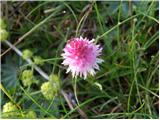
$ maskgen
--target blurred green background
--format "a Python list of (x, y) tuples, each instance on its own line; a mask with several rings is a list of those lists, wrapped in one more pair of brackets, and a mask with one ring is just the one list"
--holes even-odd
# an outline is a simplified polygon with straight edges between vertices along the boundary
[[(105, 62), (100, 65), (100, 71), (98, 71), (95, 77), (90, 77), (86, 80), (78, 78), (76, 85), (76, 89), (81, 111), (78, 109), (70, 110), (64, 96), (59, 92), (55, 99), (51, 100), (46, 100), (40, 92), (40, 88), (43, 82), (45, 82), (44, 78), (35, 71), (34, 73), (35, 81), (30, 87), (25, 87), (20, 80), (20, 76), (23, 70), (32, 68), (32, 65), (28, 65), (25, 60), (20, 57), (12, 50), (4, 54), (8, 47), (3, 41), (1, 44), (1, 82), (3, 86), (16, 103), (21, 106), (23, 112), (31, 110), (36, 112), (38, 118), (53, 118), (53, 116), (57, 118), (97, 118), (101, 119), (108, 118), (150, 118), (157, 119), (159, 115), (159, 80), (158, 76), (159, 40), (159, 10), (158, 1), (85, 1), (59, 1), (55, 2), (49, 1), (24, 1), (20, 2), (10, 1), (6, 2), (1, 0), (2, 10), (2, 17), (5, 21), (7, 25), (7, 30), (10, 34), (8, 40), (9, 41), (14, 44), (20, 38), (24, 38), (16, 47), (22, 51), (25, 49), (30, 49), (35, 56), (40, 56), (45, 60), (45, 64), (41, 68), (48, 74), (56, 74), (59, 78), (61, 82), (61, 89), (63, 89), (71, 100), (75, 102), (74, 91), (74, 84), (72, 80), (71, 74), (66, 74), (66, 68), (61, 65), (62, 60), (55, 58), (60, 58), (64, 45), (70, 38), (82, 36), (90, 39), (95, 38), (97, 41), (103, 48), (102, 58)], [(4, 104), (10, 101), (6, 94), (1, 90), (1, 104), (2, 110)], [(28, 97), (21, 88), (21, 87), (29, 94)], [(33, 99), (29, 98), (30, 95)]]

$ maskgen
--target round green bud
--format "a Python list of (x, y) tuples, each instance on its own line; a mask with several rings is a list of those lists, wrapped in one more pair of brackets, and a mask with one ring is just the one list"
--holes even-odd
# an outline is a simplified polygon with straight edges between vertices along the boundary
[(35, 112), (33, 111), (29, 111), (25, 116), (25, 118), (29, 119), (33, 119), (38, 117), (37, 116)]
[(55, 95), (56, 97), (57, 91), (57, 87), (54, 83), (53, 85), (50, 81), (43, 83), (41, 87), (41, 91), (43, 95), (47, 100), (51, 100), (54, 99)]
[(43, 59), (39, 56), (35, 56), (33, 59), (35, 64), (39, 65), (43, 65), (44, 63)]
[(23, 51), (22, 56), (24, 59), (28, 59), (28, 58), (32, 57), (33, 53), (28, 49), (27, 49)]
[(17, 117), (19, 113), (17, 111), (18, 109), (13, 103), (10, 102), (6, 103), (3, 107), (3, 116), (2, 117), (6, 118), (10, 118), (14, 117), (15, 119), (16, 115)]
[(0, 29), (0, 41), (4, 41), (7, 40), (7, 39), (9, 35), (9, 33), (4, 29)]
[(58, 89), (60, 88), (60, 77), (59, 79), (58, 75), (54, 74), (51, 74), (49, 77), (49, 81), (52, 81), (50, 82), (55, 83)]
[(5, 22), (1, 17), (0, 19), (0, 29), (5, 29), (7, 26)]
[(24, 86), (29, 86), (34, 82), (33, 77), (33, 71), (31, 70), (25, 70), (22, 72), (21, 79)]

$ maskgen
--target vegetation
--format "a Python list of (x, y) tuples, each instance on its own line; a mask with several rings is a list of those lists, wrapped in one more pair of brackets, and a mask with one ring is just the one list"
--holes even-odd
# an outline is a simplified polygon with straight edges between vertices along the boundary
[[(1, 112), (2, 118), (85, 118), (93, 118), (97, 119), (112, 118), (137, 118), (148, 119), (146, 118), (158, 119), (159, 113), (159, 92), (158, 64), (159, 52), (158, 48), (159, 28), (159, 10), (158, 1), (102, 1), (76, 1), (68, 2), (60, 1), (56, 2), (50, 1), (24, 1), (20, 2), (10, 1), (1, 1), (2, 6), (1, 31), (1, 82), (0, 86), (1, 90)], [(105, 61), (100, 65), (100, 69), (94, 77), (90, 75), (85, 81), (81, 78), (73, 79), (70, 73), (66, 74), (66, 68), (62, 64), (62, 59), (61, 54), (65, 45), (69, 39), (82, 36), (90, 39), (95, 38), (97, 43), (103, 47), (101, 58)]]

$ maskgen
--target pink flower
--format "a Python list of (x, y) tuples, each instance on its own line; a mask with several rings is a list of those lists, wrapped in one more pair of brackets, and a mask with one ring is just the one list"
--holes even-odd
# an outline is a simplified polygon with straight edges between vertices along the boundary
[(88, 73), (92, 75), (92, 76), (95, 75), (95, 69), (99, 70), (99, 68), (98, 63), (102, 63), (104, 61), (101, 59), (97, 57), (100, 56), (102, 51), (102, 47), (101, 49), (100, 45), (95, 45), (97, 44), (93, 43), (94, 41), (94, 39), (93, 38), (90, 42), (86, 37), (85, 39), (81, 37), (79, 38), (72, 38), (66, 45), (64, 49), (63, 48), (64, 53), (62, 53), (62, 57), (64, 58), (63, 65), (68, 66), (67, 73), (70, 71), (72, 72), (72, 76), (77, 78), (78, 74), (81, 78), (83, 76), (85, 80), (87, 77), (87, 75)]

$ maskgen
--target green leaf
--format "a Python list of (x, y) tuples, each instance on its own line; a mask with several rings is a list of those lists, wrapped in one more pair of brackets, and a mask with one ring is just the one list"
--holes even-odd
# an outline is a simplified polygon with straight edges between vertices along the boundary
[(10, 92), (14, 90), (15, 90), (16, 86), (18, 82), (18, 73), (20, 66), (21, 62), (20, 64), (20, 59), (14, 56), (9, 55), (7, 56), (6, 56), (4, 65), (2, 62), (2, 69), (1, 73), (2, 77), (1, 80), (2, 78), (2, 82), (6, 89), (10, 91)]

